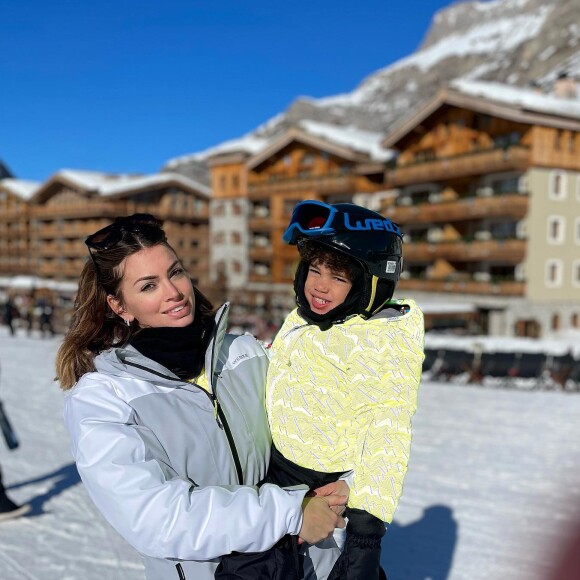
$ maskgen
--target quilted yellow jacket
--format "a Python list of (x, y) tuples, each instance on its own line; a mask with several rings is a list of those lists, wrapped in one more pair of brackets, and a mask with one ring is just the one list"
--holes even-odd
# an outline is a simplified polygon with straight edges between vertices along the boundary
[(422, 312), (413, 300), (396, 300), (390, 304), (409, 305), (409, 311), (400, 316), (387, 308), (369, 320), (356, 316), (325, 331), (306, 322), (295, 310), (288, 315), (273, 344), (267, 380), (266, 403), (274, 444), (285, 457), (302, 466), (324, 472), (355, 470), (348, 505), (353, 508), (363, 509), (386, 522), (391, 522), (401, 494), (411, 446), (411, 418), (415, 411), (424, 355), (424, 325)]

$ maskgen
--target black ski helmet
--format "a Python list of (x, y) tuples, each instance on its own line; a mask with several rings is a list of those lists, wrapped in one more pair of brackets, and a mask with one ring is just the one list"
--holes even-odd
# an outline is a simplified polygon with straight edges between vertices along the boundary
[[(342, 253), (355, 260), (360, 266), (363, 272), (364, 284), (357, 303), (354, 308), (354, 313), (369, 317), (381, 308), (392, 296), (401, 274), (403, 263), (402, 248), (403, 236), (398, 226), (375, 211), (350, 203), (327, 204), (323, 202), (312, 200), (299, 202), (295, 207), (289, 224), (283, 236), (284, 241), (292, 245), (299, 244), (301, 240), (308, 240)], [(306, 271), (300, 272), (301, 264), (297, 273), (297, 280), (306, 275)]]

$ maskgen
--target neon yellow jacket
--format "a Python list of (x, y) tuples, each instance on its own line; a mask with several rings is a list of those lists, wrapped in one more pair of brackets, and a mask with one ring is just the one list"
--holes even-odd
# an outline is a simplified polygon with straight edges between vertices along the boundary
[(308, 323), (294, 310), (289, 314), (272, 345), (271, 360), (267, 376), (266, 403), (274, 444), (284, 456), (301, 466), (325, 472), (354, 470), (348, 505), (353, 508), (363, 509), (386, 522), (391, 522), (401, 494), (411, 447), (411, 418), (415, 411), (424, 355), (424, 325), (422, 312), (413, 300), (396, 300), (391, 303), (410, 306), (409, 312), (401, 316), (390, 316), (388, 308), (369, 320), (356, 316), (325, 331)]

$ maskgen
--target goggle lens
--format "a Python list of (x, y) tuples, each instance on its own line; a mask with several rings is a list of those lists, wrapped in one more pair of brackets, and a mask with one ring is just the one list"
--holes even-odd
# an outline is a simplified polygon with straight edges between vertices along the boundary
[(337, 210), (326, 203), (311, 200), (298, 203), (294, 210), (288, 227), (283, 236), (283, 240), (288, 243), (294, 243), (300, 234), (304, 234), (310, 236), (316, 236), (326, 234), (333, 233), (332, 223)]

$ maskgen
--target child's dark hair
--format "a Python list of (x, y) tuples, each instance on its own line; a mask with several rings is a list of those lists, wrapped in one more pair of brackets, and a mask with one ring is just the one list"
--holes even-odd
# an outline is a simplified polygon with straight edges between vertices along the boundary
[(361, 273), (361, 269), (356, 260), (348, 256), (321, 244), (308, 240), (303, 240), (298, 243), (299, 252), (302, 260), (308, 264), (319, 263), (327, 267), (336, 272), (346, 272), (351, 282), (355, 280)]

